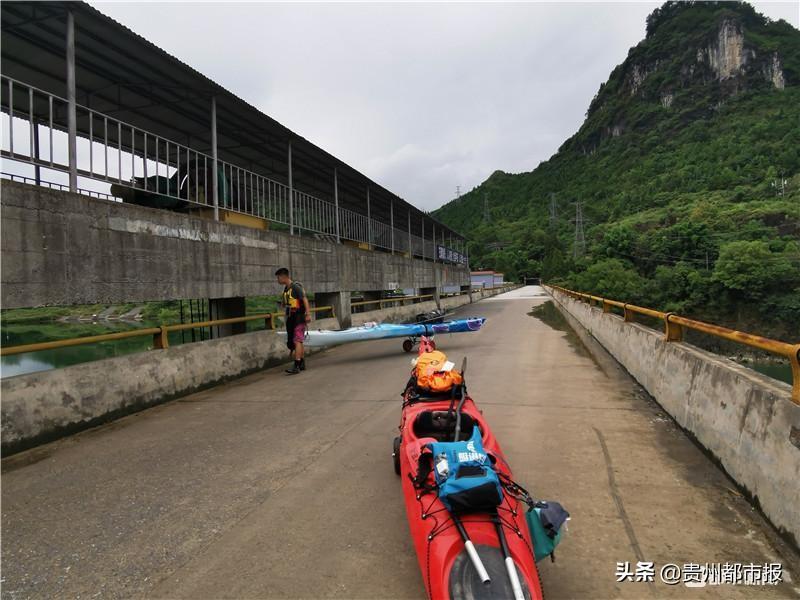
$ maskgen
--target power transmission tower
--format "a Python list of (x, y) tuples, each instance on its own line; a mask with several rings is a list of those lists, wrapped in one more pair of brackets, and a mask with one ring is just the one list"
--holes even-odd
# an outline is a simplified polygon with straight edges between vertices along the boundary
[(579, 258), (583, 256), (585, 252), (585, 238), (583, 214), (581, 201), (577, 201), (576, 204), (575, 229), (574, 258)]
[(557, 215), (558, 209), (557, 202), (555, 194), (551, 192), (550, 195), (549, 218), (549, 223), (551, 228), (555, 228), (557, 225), (558, 213)]
[(490, 218), (489, 205), (488, 192), (484, 192), (484, 221), (488, 223), (491, 219)]
[(460, 186), (457, 185), (456, 188), (456, 199), (460, 199)]

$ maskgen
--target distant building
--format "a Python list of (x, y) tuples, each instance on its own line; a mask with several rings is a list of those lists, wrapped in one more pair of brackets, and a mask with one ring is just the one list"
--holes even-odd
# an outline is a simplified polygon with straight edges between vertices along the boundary
[(490, 288), (499, 286), (504, 283), (504, 274), (490, 270), (485, 270), (481, 271), (471, 271), (471, 284), (472, 288)]

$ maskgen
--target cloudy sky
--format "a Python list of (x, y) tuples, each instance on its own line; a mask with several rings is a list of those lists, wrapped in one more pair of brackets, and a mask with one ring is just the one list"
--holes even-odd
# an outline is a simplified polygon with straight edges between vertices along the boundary
[[(646, 15), (661, 3), (408, 3), (404, 4), (218, 3), (127, 3), (91, 2), (98, 8), (323, 148), (421, 208), (432, 210), (455, 196), (456, 185), (468, 192), (498, 168), (508, 172), (529, 171), (552, 154), (580, 125), (592, 96), (614, 67), (625, 59), (628, 49), (644, 37)], [(754, 2), (767, 16), (799, 25), (798, 2)]]

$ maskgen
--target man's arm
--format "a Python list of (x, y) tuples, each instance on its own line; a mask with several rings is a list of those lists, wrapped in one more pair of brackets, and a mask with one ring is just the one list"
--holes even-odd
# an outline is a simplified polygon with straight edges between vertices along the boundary
[(304, 288), (298, 283), (296, 283), (295, 296), (298, 297), (302, 301), (305, 308), (305, 321), (310, 323), (311, 317), (310, 306), (308, 300), (307, 295)]

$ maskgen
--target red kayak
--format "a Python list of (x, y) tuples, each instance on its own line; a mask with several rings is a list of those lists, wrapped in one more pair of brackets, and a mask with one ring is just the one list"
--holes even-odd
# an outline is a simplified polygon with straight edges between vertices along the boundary
[[(492, 599), (513, 599), (542, 600), (542, 593), (530, 535), (525, 518), (526, 506), (515, 493), (511, 470), (494, 435), (463, 385), (455, 393), (427, 397), (409, 384), (404, 395), (399, 437), (394, 442), (395, 469), (400, 475), (410, 529), (426, 589), (431, 600)], [(463, 512), (449, 509), (438, 495), (434, 469), (426, 469), (419, 456), (428, 452), (434, 442), (456, 440), (480, 440), (484, 451), (493, 461), (493, 468), (503, 485), (502, 501), (492, 510)]]

